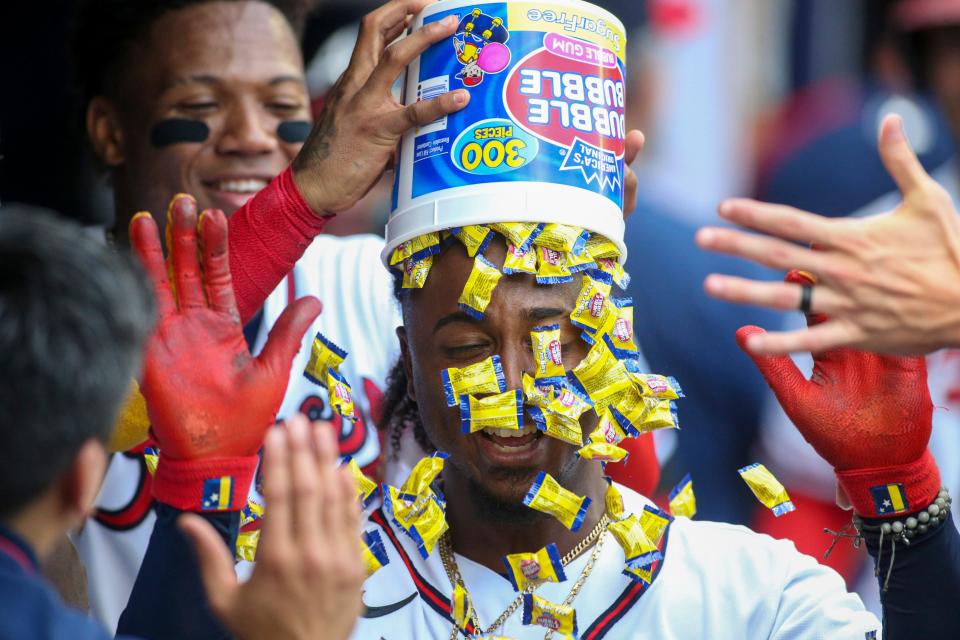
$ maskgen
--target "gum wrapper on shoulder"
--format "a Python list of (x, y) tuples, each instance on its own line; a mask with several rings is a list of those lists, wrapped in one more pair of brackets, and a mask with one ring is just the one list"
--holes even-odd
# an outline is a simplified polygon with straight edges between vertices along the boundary
[(512, 243), (507, 242), (507, 249), (505, 255), (503, 269), (503, 273), (507, 275), (511, 275), (523, 273), (533, 275), (537, 275), (537, 258), (535, 250), (529, 248), (526, 250), (522, 250)]
[(471, 395), (460, 396), (461, 431), (467, 435), (488, 428), (519, 430), (523, 427), (523, 392), (518, 389), (507, 391), (503, 393), (478, 399)]
[(582, 525), (591, 501), (589, 497), (579, 496), (561, 486), (551, 475), (541, 471), (537, 476), (528, 492), (524, 498), (524, 504), (534, 509), (555, 516), (565, 527), (574, 532), (578, 531)]
[(304, 376), (316, 384), (326, 387), (326, 374), (329, 369), (335, 369), (341, 365), (348, 355), (346, 351), (318, 332), (314, 338), (311, 349), (311, 356), (304, 370)]
[(352, 388), (345, 378), (339, 372), (334, 369), (328, 369), (327, 374), (327, 384), (328, 398), (332, 409), (343, 418), (352, 422), (356, 422), (357, 418), (354, 399), (352, 392)]
[(394, 523), (414, 541), (422, 558), (427, 559), (433, 551), (440, 538), (448, 528), (444, 511), (439, 499), (432, 491), (417, 497), (415, 501), (404, 500), (396, 487), (384, 485), (384, 509), (390, 516)]
[(738, 470), (739, 473), (759, 501), (772, 511), (775, 516), (779, 517), (795, 510), (795, 506), (790, 499), (786, 489), (762, 463), (754, 463)]
[(645, 505), (639, 517), (640, 525), (649, 539), (659, 546), (662, 537), (673, 518), (668, 514), (656, 507), (651, 505)]
[(552, 543), (536, 552), (511, 554), (504, 556), (504, 562), (507, 568), (507, 574), (515, 591), (525, 591), (543, 582), (564, 582), (566, 578), (558, 549), (555, 544)]
[(454, 622), (460, 630), (465, 632), (469, 626), (470, 622), (474, 615), (474, 609), (468, 592), (462, 582), (458, 580), (454, 585), (451, 614)]
[(522, 621), (524, 625), (538, 625), (551, 630), (566, 638), (576, 638), (578, 632), (576, 614), (572, 606), (554, 603), (533, 594), (525, 594), (523, 598), (523, 614)]
[(668, 498), (670, 511), (673, 516), (681, 516), (689, 518), (693, 518), (696, 512), (696, 503), (691, 476), (688, 472), (683, 478), (671, 491)]
[(469, 257), (473, 257), (484, 252), (489, 243), (494, 236), (493, 230), (486, 226), (482, 225), (467, 225), (462, 227), (458, 227), (450, 230), (451, 235), (459, 240), (466, 250)]
[(462, 396), (472, 394), (501, 393), (506, 391), (506, 383), (504, 373), (499, 355), (494, 355), (482, 361), (462, 368), (448, 368), (443, 370), (441, 374), (447, 405), (451, 407), (458, 405)]
[(357, 496), (362, 508), (366, 510), (381, 493), (381, 489), (379, 485), (363, 473), (357, 462), (352, 457), (348, 456), (343, 459), (341, 465), (346, 465), (349, 469), (355, 481), (357, 488)]
[(491, 300), (494, 289), (503, 275), (494, 265), (481, 255), (477, 255), (474, 259), (473, 267), (458, 301), (460, 307), (464, 312), (481, 321), (485, 311)]
[(644, 567), (662, 558), (657, 542), (650, 539), (634, 514), (608, 524), (607, 529), (614, 537), (623, 550), (627, 566), (634, 568)]
[(442, 471), (449, 454), (442, 452), (435, 452), (432, 454), (421, 458), (411, 471), (399, 491), (399, 497), (405, 500), (412, 501), (430, 492), (430, 487), (435, 479)]
[(374, 529), (364, 532), (361, 536), (362, 550), (366, 576), (368, 578), (381, 568), (389, 563), (389, 558), (384, 544), (379, 531)]
[(563, 364), (560, 334), (560, 324), (553, 324), (534, 327), (530, 332), (536, 369), (535, 374), (538, 384), (555, 384), (565, 379), (566, 371)]
[(606, 275), (599, 271), (582, 275), (581, 280), (582, 285), (570, 317), (572, 324), (590, 333), (594, 333), (606, 324), (609, 317), (617, 311), (609, 301), (613, 281)]

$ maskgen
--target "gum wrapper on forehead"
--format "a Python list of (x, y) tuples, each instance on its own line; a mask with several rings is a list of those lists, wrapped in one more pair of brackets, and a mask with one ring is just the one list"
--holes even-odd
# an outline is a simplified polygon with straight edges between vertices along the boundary
[(491, 300), (493, 292), (503, 275), (496, 267), (481, 255), (477, 255), (474, 260), (473, 267), (458, 301), (460, 308), (469, 315), (481, 321)]

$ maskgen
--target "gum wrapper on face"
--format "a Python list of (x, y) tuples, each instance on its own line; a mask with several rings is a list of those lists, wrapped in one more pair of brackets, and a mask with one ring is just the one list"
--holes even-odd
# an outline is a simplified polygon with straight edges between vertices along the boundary
[(579, 449), (577, 453), (582, 459), (593, 460), (601, 462), (620, 462), (628, 457), (628, 452), (624, 449), (614, 444), (591, 442)]
[(537, 510), (554, 516), (571, 531), (576, 532), (581, 527), (591, 501), (589, 497), (579, 496), (561, 486), (551, 475), (543, 471), (539, 472), (530, 489), (524, 498), (524, 504)]
[(594, 404), (594, 408), (598, 416), (602, 414), (603, 409), (616, 400), (621, 392), (631, 387), (633, 383), (629, 378), (624, 363), (615, 358), (604, 342), (598, 341), (591, 348), (587, 355), (572, 371), (572, 377), (586, 393)]
[(608, 318), (616, 313), (616, 308), (609, 302), (612, 285), (612, 281), (609, 276), (600, 272), (592, 272), (582, 276), (581, 281), (582, 285), (570, 317), (572, 324), (590, 333), (594, 333), (608, 323)]
[(671, 491), (669, 495), (669, 508), (672, 515), (692, 518), (696, 512), (696, 502), (691, 477), (688, 472), (684, 477)]
[(504, 373), (499, 355), (494, 355), (480, 362), (461, 368), (446, 368), (441, 373), (447, 405), (451, 407), (458, 405), (462, 396), (472, 394), (501, 393), (506, 391), (506, 383)]
[(346, 351), (318, 332), (313, 341), (311, 349), (311, 356), (305, 368), (304, 375), (314, 383), (326, 387), (326, 374), (329, 369), (335, 369), (340, 366), (348, 355)]
[(481, 321), (485, 311), (491, 300), (493, 291), (503, 275), (496, 267), (481, 255), (477, 255), (474, 260), (474, 265), (458, 301), (460, 307), (464, 312)]
[(545, 225), (533, 223), (518, 223), (505, 222), (501, 223), (491, 223), (489, 227), (506, 238), (511, 243), (523, 251), (529, 250), (532, 244), (543, 229)]
[(638, 517), (631, 515), (607, 525), (607, 529), (614, 537), (623, 550), (627, 566), (634, 568), (644, 567), (662, 558), (657, 543), (649, 538), (641, 525)]
[(515, 591), (525, 591), (529, 588), (543, 582), (564, 582), (566, 578), (558, 549), (555, 544), (552, 543), (536, 552), (511, 554), (504, 556), (504, 562), (507, 567), (508, 576)]
[(590, 234), (583, 229), (567, 225), (550, 223), (546, 225), (534, 241), (536, 245), (552, 249), (559, 252), (580, 255), (584, 252)]
[(486, 226), (480, 225), (466, 225), (468, 226), (458, 227), (450, 230), (451, 235), (455, 237), (463, 244), (467, 251), (469, 257), (474, 257), (478, 254), (482, 254), (491, 240), (494, 236), (493, 230)]
[(381, 568), (389, 563), (389, 558), (384, 544), (381, 539), (380, 532), (374, 529), (363, 533), (361, 537), (362, 551), (366, 575), (368, 578)]
[(576, 638), (578, 631), (575, 610), (570, 606), (554, 603), (533, 594), (525, 594), (523, 605), (523, 625), (538, 625), (550, 629), (566, 638)]
[(560, 324), (554, 324), (535, 327), (530, 332), (535, 365), (535, 377), (539, 384), (553, 384), (564, 379), (566, 374), (562, 359), (560, 332)]
[(440, 250), (440, 241), (439, 234), (435, 232), (420, 235), (398, 245), (391, 255), (390, 266), (394, 266), (408, 259), (420, 260), (428, 256), (439, 254)]
[(503, 273), (509, 275), (521, 273), (525, 273), (533, 275), (537, 275), (537, 258), (535, 250), (531, 248), (524, 251), (508, 241), (504, 260)]
[(461, 431), (466, 434), (473, 433), (488, 428), (509, 429), (518, 430), (523, 427), (523, 393), (520, 389), (478, 399), (471, 395), (460, 396)]
[(785, 488), (765, 466), (759, 463), (754, 463), (738, 470), (739, 473), (759, 501), (768, 508), (778, 517), (795, 510), (795, 506), (790, 499)]
[(572, 282), (573, 276), (566, 264), (566, 254), (544, 247), (536, 246), (537, 271), (536, 282), (544, 285)]
[(582, 430), (579, 421), (566, 415), (538, 407), (533, 406), (528, 410), (536, 428), (548, 436), (555, 438), (577, 447), (582, 446), (583, 442)]

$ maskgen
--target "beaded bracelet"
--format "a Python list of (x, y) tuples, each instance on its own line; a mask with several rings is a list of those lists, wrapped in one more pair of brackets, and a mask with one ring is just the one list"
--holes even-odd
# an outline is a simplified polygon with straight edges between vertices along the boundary
[[(916, 539), (930, 532), (948, 519), (951, 511), (952, 501), (947, 488), (942, 486), (937, 496), (929, 506), (902, 520), (885, 521), (880, 523), (866, 521), (858, 515), (854, 513), (851, 524), (839, 531), (824, 529), (826, 533), (833, 535), (834, 539), (824, 556), (826, 558), (841, 538), (851, 538), (855, 547), (859, 547), (866, 534), (871, 535), (879, 534), (878, 548), (875, 575), (879, 576), (883, 550), (884, 536), (890, 540), (890, 560), (882, 590), (886, 592), (893, 567), (897, 544), (908, 546)], [(855, 529), (856, 533), (846, 533), (851, 526)]]

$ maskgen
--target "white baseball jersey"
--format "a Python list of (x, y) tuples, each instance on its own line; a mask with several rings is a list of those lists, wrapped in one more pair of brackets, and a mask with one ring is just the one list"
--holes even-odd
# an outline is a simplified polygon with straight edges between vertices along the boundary
[[(316, 238), (294, 269), (265, 302), (259, 333), (253, 345), (256, 354), (266, 341), (268, 332), (290, 300), (312, 294), (323, 302), (323, 311), (305, 336), (302, 347), (291, 368), (290, 381), (278, 418), (283, 418), (299, 411), (314, 419), (330, 419), (340, 430), (341, 453), (352, 455), (362, 467), (378, 461), (380, 446), (370, 415), (370, 408), (381, 401), (385, 379), (400, 352), (394, 329), (400, 324), (399, 310), (393, 298), (391, 277), (381, 264), (379, 256), (384, 241), (375, 235), (345, 237), (323, 236)], [(98, 510), (74, 541), (87, 570), (90, 602), (94, 614), (112, 633), (130, 595), (154, 525), (150, 483), (142, 454), (117, 454), (112, 460), (97, 502)], [(350, 353), (340, 369), (352, 387), (358, 413), (363, 419), (355, 423), (338, 419), (328, 406), (326, 391), (302, 376), (314, 334), (320, 332)]]
[[(668, 528), (662, 545), (663, 559), (655, 565), (653, 583), (647, 588), (623, 575), (624, 553), (610, 534), (606, 534), (600, 557), (573, 604), (581, 640), (639, 638), (678, 640), (706, 638), (713, 640), (803, 639), (864, 640), (880, 636), (880, 624), (855, 595), (848, 593), (840, 576), (810, 557), (800, 554), (790, 541), (778, 541), (739, 526), (677, 518)], [(453, 626), (450, 610), (452, 588), (437, 550), (423, 561), (411, 539), (388, 520), (380, 510), (373, 510), (364, 529), (380, 531), (390, 562), (365, 581), (363, 599), (368, 609), (351, 636), (365, 640), (449, 639)], [(481, 625), (492, 623), (518, 595), (506, 577), (457, 554), (456, 559)], [(543, 584), (535, 593), (553, 602), (563, 602), (588, 561), (588, 552), (566, 567), (566, 582)], [(545, 637), (546, 628), (522, 624), (522, 613), (518, 609), (499, 630), (484, 629), (487, 633), (522, 640)], [(649, 500), (618, 484), (627, 512), (639, 513)]]

